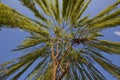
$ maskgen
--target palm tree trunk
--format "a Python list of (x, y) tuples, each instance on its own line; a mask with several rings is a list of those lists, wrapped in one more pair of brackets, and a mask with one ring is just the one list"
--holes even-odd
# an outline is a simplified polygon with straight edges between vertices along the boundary
[(52, 70), (52, 80), (56, 80), (56, 76), (57, 66), (55, 59), (53, 59)]
[(51, 49), (52, 61), (52, 73), (51, 71), (52, 75), (52, 80), (56, 80), (56, 76), (57, 66), (56, 58), (54, 52), (54, 44), (52, 43)]

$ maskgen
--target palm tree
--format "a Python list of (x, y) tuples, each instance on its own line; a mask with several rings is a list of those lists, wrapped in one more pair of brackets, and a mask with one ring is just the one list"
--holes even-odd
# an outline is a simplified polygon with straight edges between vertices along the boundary
[(36, 17), (34, 20), (27, 17), (21, 14), (15, 10), (0, 2), (0, 28), (19, 28), (28, 32), (31, 34), (30, 37), (23, 41), (23, 43), (21, 44), (15, 49), (12, 51), (18, 51), (22, 50), (27, 52), (27, 54), (17, 58), (9, 61), (5, 63), (1, 64), (1, 68), (0, 72), (2, 73), (1, 77), (3, 80), (8, 78), (8, 77), (12, 75), (11, 80), (16, 80), (25, 72), (37, 61), (36, 65), (33, 70), (29, 73), (25, 79), (30, 80), (107, 80), (104, 76), (95, 65), (95, 63), (99, 65), (109, 73), (113, 75), (115, 77), (119, 79), (120, 79), (120, 67), (112, 63), (109, 59), (102, 55), (102, 53), (109, 54), (120, 54), (120, 42), (113, 42), (105, 40), (100, 40), (99, 37), (103, 36), (101, 33), (102, 30), (108, 28), (115, 27), (119, 25), (120, 25), (120, 9), (117, 8), (120, 3), (120, 0), (117, 1), (102, 11), (97, 15), (92, 18), (89, 18), (89, 15), (85, 16), (83, 14), (86, 9), (91, 1), (92, 0), (20, 0), (21, 3), (26, 7), (33, 12)]

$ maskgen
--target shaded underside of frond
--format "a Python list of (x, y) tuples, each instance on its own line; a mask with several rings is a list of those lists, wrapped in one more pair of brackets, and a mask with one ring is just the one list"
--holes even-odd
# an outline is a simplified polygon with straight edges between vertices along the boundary
[(67, 60), (65, 60), (70, 62), (69, 70), (65, 77), (66, 80), (71, 80), (69, 79), (74, 80), (80, 80), (78, 79), (83, 80), (95, 80), (93, 79), (98, 80), (100, 79), (101, 80), (105, 80), (105, 78), (101, 73), (94, 65), (94, 63), (92, 63), (90, 57), (86, 57), (81, 55), (82, 54), (87, 54), (83, 52), (79, 52), (72, 50), (73, 51), (69, 52), (69, 56), (66, 56)]
[[(119, 79), (120, 79), (120, 67), (113, 64), (109, 59), (109, 58), (103, 56), (99, 50), (95, 50), (94, 48), (88, 48), (87, 50), (87, 48), (80, 51), (77, 51), (73, 50), (69, 52), (69, 55), (67, 55), (65, 61), (62, 62), (64, 63), (68, 61), (70, 63), (69, 70), (65, 76), (64, 78), (67, 80), (71, 80), (69, 79), (76, 80), (80, 80), (78, 79), (85, 80), (95, 80), (93, 79), (98, 80), (104, 80), (106, 79), (102, 73), (101, 75), (101, 71), (95, 66), (95, 62), (99, 64), (101, 64), (99, 65), (109, 73), (115, 77)], [(114, 45), (115, 47), (115, 43), (113, 43), (113, 47)], [(107, 43), (110, 45), (112, 45), (112, 44)], [(116, 46), (118, 46), (117, 43)]]

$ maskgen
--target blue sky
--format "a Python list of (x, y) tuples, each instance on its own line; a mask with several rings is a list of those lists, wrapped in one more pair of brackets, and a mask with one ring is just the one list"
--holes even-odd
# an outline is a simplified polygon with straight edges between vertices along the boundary
[[(22, 42), (25, 38), (25, 37), (29, 36), (29, 33), (22, 31), (18, 29), (2, 29), (0, 32), (0, 64), (7, 61), (22, 55), (25, 53), (21, 52), (11, 52), (12, 49), (16, 48), (16, 46)], [(85, 15), (88, 14), (90, 14), (90, 17), (92, 17), (99, 13), (101, 11), (109, 5), (115, 2), (116, 1), (118, 0), (92, 0), (92, 1), (89, 6), (86, 12), (85, 11)], [(15, 9), (21, 13), (29, 17), (34, 19), (35, 18), (31, 12), (26, 7), (22, 6), (18, 0), (2, 0), (2, 2), (6, 4)], [(119, 26), (114, 28), (103, 30), (102, 32), (104, 35), (104, 37), (100, 39), (105, 39), (107, 40), (120, 42), (120, 28)], [(120, 55), (105, 55), (105, 56), (110, 58), (115, 64), (120, 66)], [(104, 71), (99, 67), (102, 72), (103, 72), (107, 78), (109, 80), (118, 80), (114, 78), (107, 73), (104, 73)]]

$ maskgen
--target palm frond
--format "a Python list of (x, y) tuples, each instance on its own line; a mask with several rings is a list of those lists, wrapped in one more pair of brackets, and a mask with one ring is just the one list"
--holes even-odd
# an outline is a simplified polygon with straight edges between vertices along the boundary
[(107, 28), (114, 27), (120, 25), (120, 17), (115, 17), (117, 18), (112, 19), (102, 22), (98, 23), (100, 24), (96, 23), (92, 25), (89, 26), (93, 29), (100, 29), (101, 30)]
[(62, 3), (62, 17), (63, 19), (67, 19), (67, 16), (66, 16), (69, 6), (70, 0), (63, 0)]
[(120, 44), (119, 42), (115, 42), (103, 41), (101, 40), (99, 44), (99, 42), (94, 44), (95, 43), (91, 44), (90, 45), (90, 46), (102, 51), (107, 53), (110, 54), (120, 54), (120, 48), (119, 50), (120, 46), (119, 48)]
[(85, 5), (84, 5), (82, 9), (77, 17), (78, 20), (87, 8), (91, 1), (92, 0), (88, 0)]
[(32, 0), (20, 0), (21, 3), (32, 11), (36, 17), (44, 21), (47, 21), (47, 19), (44, 19), (46, 18), (42, 15), (41, 14), (39, 11), (40, 10), (37, 10), (35, 2)]
[(116, 11), (105, 16), (100, 18), (90, 24), (94, 24), (106, 21), (117, 17), (120, 16), (120, 9), (116, 10)]
[[(60, 11), (59, 4), (58, 0), (51, 0), (53, 1), (45, 0), (35, 0), (35, 1), (44, 12), (45, 14), (52, 17), (59, 22), (60, 20)], [(48, 4), (48, 2), (49, 2), (49, 3)]]
[(28, 63), (19, 73), (12, 78), (13, 80), (18, 79), (29, 67), (35, 62), (32, 61)]
[(119, 77), (120, 73), (120, 67), (117, 66), (109, 62), (102, 60), (98, 58), (94, 58), (96, 57), (93, 58), (97, 61), (96, 62), (100, 64), (100, 66), (101, 66), (108, 72), (112, 74), (110, 75), (114, 75), (116, 78), (120, 79), (120, 75)]
[[(13, 9), (1, 3), (0, 4), (0, 14), (1, 12), (0, 17), (0, 24), (3, 25), (7, 25), (7, 27), (12, 28), (19, 28), (27, 31), (32, 32), (38, 33), (42, 35), (45, 34), (43, 35), (48, 35), (48, 32), (44, 30), (41, 29), (38, 25), (33, 22), (31, 22), (33, 21), (28, 18), (22, 15)], [(4, 27), (6, 26), (1, 26)]]
[(30, 72), (26, 78), (27, 79), (37, 79), (45, 75), (43, 75), (49, 67), (49, 61), (47, 56), (44, 57), (40, 59), (42, 60), (38, 63), (38, 64), (31, 72), (31, 74)]
[[(30, 66), (30, 64), (34, 63), (34, 61), (38, 59), (41, 55), (46, 54), (45, 48), (41, 48), (41, 49), (36, 50), (21, 57), (17, 58), (14, 62), (10, 63), (6, 63), (5, 66), (6, 64), (7, 74), (6, 72), (5, 76), (9, 76), (13, 74), (17, 71), (21, 69), (23, 69), (23, 73), (24, 71), (25, 70), (29, 68), (26, 66)], [(19, 75), (21, 75), (22, 72), (21, 71), (18, 73), (19, 74), (14, 77), (17, 77)]]
[(44, 80), (51, 80), (52, 74), (51, 76), (51, 72), (52, 68), (50, 67), (48, 67), (44, 73), (43, 72), (42, 76), (37, 78), (37, 79)]
[(120, 1), (117, 1), (117, 2), (109, 6), (102, 11), (91, 20), (94, 20), (100, 18), (108, 14), (113, 10), (117, 8), (117, 7), (120, 3)]
[(13, 51), (24, 50), (31, 47), (38, 45), (39, 45), (48, 41), (48, 39), (44, 38), (46, 39), (36, 39), (30, 38), (32, 39), (27, 39), (23, 41), (23, 43), (18, 46), (16, 50), (15, 48)]

